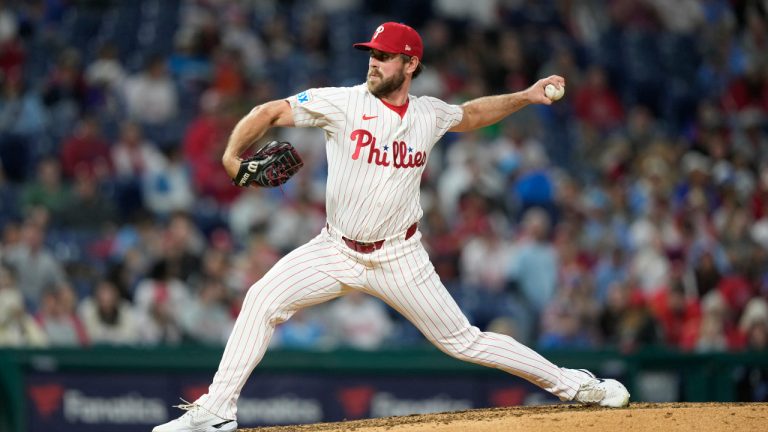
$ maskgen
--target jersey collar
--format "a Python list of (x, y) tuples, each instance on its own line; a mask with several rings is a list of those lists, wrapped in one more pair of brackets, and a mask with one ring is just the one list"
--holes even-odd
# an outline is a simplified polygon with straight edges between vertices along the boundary
[(397, 106), (389, 103), (379, 98), (379, 99), (385, 106), (399, 115), (401, 119), (403, 118), (406, 112), (409, 105), (409, 102), (410, 98), (407, 98), (404, 104)]

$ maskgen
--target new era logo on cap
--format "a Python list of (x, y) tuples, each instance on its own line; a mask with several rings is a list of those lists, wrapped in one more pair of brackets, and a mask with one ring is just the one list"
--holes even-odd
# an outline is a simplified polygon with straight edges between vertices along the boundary
[(423, 53), (423, 43), (419, 34), (411, 27), (404, 24), (392, 22), (386, 22), (379, 26), (373, 34), (370, 42), (360, 43), (352, 45), (356, 48), (361, 49), (376, 49), (387, 53), (404, 54), (410, 56), (415, 56), (421, 60)]

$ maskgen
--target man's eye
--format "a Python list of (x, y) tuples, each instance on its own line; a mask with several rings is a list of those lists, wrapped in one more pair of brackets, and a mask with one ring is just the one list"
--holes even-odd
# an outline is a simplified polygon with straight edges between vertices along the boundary
[(386, 53), (376, 52), (371, 52), (370, 56), (375, 59), (380, 61), (384, 61), (385, 62), (392, 58), (391, 54)]

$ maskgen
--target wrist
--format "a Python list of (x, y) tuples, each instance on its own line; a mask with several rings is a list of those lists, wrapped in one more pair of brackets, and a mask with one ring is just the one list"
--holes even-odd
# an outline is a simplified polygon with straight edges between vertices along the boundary
[(239, 170), (241, 159), (235, 155), (225, 153), (222, 157), (222, 164), (225, 170), (230, 177), (234, 177)]
[(227, 151), (225, 151), (222, 156), (222, 163), (225, 164), (235, 162), (239, 162), (241, 159), (238, 155)]
[(519, 97), (514, 102), (515, 104), (520, 105), (520, 107), (535, 103), (536, 99), (531, 87), (515, 94)]

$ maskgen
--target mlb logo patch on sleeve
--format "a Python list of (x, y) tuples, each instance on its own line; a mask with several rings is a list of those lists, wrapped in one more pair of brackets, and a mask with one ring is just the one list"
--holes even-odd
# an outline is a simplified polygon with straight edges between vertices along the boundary
[(307, 90), (302, 92), (297, 95), (297, 99), (299, 104), (303, 104), (308, 102), (311, 100), (311, 96), (309, 90)]

